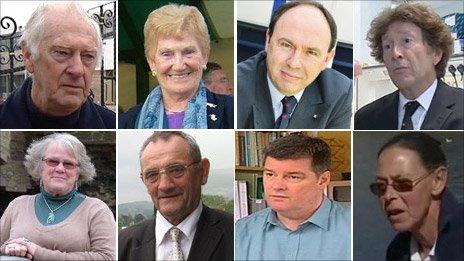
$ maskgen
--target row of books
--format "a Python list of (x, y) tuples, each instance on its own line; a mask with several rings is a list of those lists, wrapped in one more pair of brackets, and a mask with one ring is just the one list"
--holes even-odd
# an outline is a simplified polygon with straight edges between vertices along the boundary
[[(234, 213), (234, 220), (236, 221), (241, 218), (245, 217), (252, 213), (256, 212), (262, 209), (266, 208), (266, 203), (263, 197), (262, 177), (257, 179), (257, 182), (261, 182), (254, 185), (259, 192), (254, 193), (252, 188), (250, 189), (251, 186), (250, 181), (244, 180), (235, 180), (234, 185), (234, 206), (235, 204)], [(253, 195), (257, 193), (260, 198), (257, 198)], [(253, 175), (247, 174), (254, 177), (253, 173)]]
[(270, 142), (286, 134), (285, 132), (238, 132), (235, 137), (236, 148), (235, 163), (236, 165), (240, 166), (259, 167), (263, 166), (264, 157), (263, 154), (263, 150), (268, 146)]

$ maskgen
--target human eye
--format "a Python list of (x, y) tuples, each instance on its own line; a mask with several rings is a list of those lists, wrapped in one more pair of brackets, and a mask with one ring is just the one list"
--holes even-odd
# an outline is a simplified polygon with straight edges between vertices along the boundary
[(178, 176), (183, 174), (186, 168), (182, 165), (178, 164), (173, 164), (175, 165), (171, 165), (166, 168), (167, 173), (171, 176), (178, 177)]
[(95, 54), (87, 53), (88, 54), (83, 54), (82, 57), (83, 62), (87, 64), (91, 64), (95, 62), (96, 58), (96, 55)]
[(319, 52), (318, 52), (315, 50), (310, 49), (306, 51), (306, 54), (312, 56), (319, 56)]
[(59, 165), (60, 163), (60, 161), (55, 159), (47, 159), (46, 162), (48, 165), (55, 167)]
[(287, 179), (291, 182), (298, 182), (302, 180), (302, 177), (299, 175), (292, 175), (294, 174), (287, 176)]
[(392, 46), (388, 43), (383, 43), (382, 45), (382, 49), (385, 50), (389, 50), (391, 47)]
[(189, 49), (185, 49), (183, 52), (183, 55), (187, 56), (191, 56), (195, 54), (196, 53), (196, 49), (194, 48), (187, 48)]
[(292, 47), (292, 45), (286, 41), (281, 41), (279, 44), (279, 46), (284, 48), (285, 49), (291, 49)]
[(273, 177), (276, 175), (272, 172), (269, 172), (267, 171), (263, 173), (264, 175), (265, 176), (269, 178)]
[(150, 181), (154, 181), (158, 178), (159, 174), (159, 170), (155, 170), (157, 169), (153, 170), (150, 170), (146, 172), (145, 173), (145, 179)]
[(173, 52), (168, 50), (162, 50), (164, 51), (160, 51), (160, 53), (159, 53), (161, 57), (165, 58), (169, 58), (173, 56)]
[(71, 169), (77, 166), (75, 165), (77, 164), (72, 163), (74, 162), (65, 161), (64, 160), (63, 165), (66, 169)]
[(63, 49), (56, 49), (52, 51), (53, 58), (54, 57), (58, 60), (63, 60), (71, 56), (71, 52), (69, 50)]
[(403, 42), (405, 46), (411, 46), (413, 43), (413, 39), (409, 37), (407, 37), (403, 39)]

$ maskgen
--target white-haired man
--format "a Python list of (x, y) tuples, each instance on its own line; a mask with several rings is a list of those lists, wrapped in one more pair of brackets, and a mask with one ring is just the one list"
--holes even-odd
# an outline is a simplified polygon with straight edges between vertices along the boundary
[(35, 128), (47, 129), (70, 128), (101, 129), (115, 128), (115, 113), (94, 103), (88, 99), (89, 92), (95, 67), (101, 54), (102, 42), (98, 27), (78, 4), (70, 2), (71, 3), (54, 3), (38, 7), (29, 19), (20, 41), (25, 67), (32, 77), (26, 79), (21, 87), (12, 92), (6, 101), (0, 107), (0, 128), (30, 129)]

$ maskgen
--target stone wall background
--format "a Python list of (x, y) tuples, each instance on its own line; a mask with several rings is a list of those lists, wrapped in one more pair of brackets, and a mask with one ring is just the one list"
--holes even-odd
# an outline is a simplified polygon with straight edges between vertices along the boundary
[[(3, 212), (11, 200), (21, 195), (28, 194), (35, 194), (39, 192), (39, 182), (32, 179), (27, 173), (22, 163), (27, 149), (31, 142), (54, 132), (35, 131), (23, 132), (18, 132), (0, 131), (0, 217)], [(111, 131), (81, 131), (77, 132), (67, 132), (77, 137), (86, 147), (87, 152), (97, 171), (97, 176), (91, 183), (85, 184), (78, 188), (78, 191), (88, 196), (98, 198), (105, 202), (110, 208), (115, 216), (116, 210), (116, 170), (115, 132)]]

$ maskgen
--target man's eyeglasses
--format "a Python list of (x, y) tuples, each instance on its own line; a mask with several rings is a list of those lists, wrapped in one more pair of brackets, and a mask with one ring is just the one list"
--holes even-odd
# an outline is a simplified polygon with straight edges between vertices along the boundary
[(61, 161), (57, 159), (49, 158), (42, 158), (42, 162), (43, 160), (48, 166), (52, 167), (56, 167), (61, 163), (62, 163), (64, 168), (68, 170), (72, 170), (76, 168), (76, 167), (80, 165), (69, 161)]
[(414, 180), (404, 179), (394, 180), (390, 183), (384, 182), (375, 182), (370, 185), (370, 189), (373, 194), (377, 196), (382, 196), (384, 195), (386, 191), (388, 186), (390, 185), (398, 192), (407, 192), (412, 191), (414, 187), (427, 177), (432, 175), (429, 173), (425, 175)]
[(164, 173), (168, 176), (172, 178), (179, 178), (183, 176), (186, 172), (187, 168), (195, 164), (197, 164), (200, 162), (193, 162), (191, 163), (186, 165), (180, 164), (173, 164), (160, 169), (151, 169), (141, 174), (141, 178), (146, 182), (154, 183), (158, 181), (162, 173)]

